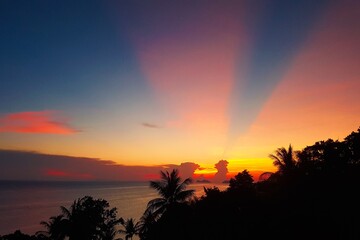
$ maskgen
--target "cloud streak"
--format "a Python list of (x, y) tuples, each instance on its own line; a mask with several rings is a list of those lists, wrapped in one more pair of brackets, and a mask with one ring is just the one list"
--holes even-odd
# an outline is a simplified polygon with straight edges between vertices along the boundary
[(143, 127), (150, 128), (162, 128), (160, 126), (155, 124), (144, 122), (141, 124)]
[(7, 114), (0, 118), (0, 132), (24, 133), (49, 134), (73, 134), (79, 131), (74, 129), (68, 125), (66, 121), (60, 120), (58, 115), (55, 114), (58, 112), (52, 111), (32, 111), (30, 112), (23, 112), (13, 113)]

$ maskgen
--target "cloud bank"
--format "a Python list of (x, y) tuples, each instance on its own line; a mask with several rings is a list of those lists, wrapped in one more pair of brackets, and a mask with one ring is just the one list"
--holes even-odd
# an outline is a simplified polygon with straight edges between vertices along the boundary
[(118, 164), (112, 161), (92, 158), (66, 156), (58, 155), (45, 154), (34, 152), (6, 150), (0, 150), (0, 180), (59, 180), (63, 181), (70, 180), (74, 180), (127, 181), (147, 181), (159, 178), (160, 171), (169, 170), (175, 168), (179, 169), (182, 178), (193, 177), (194, 171), (199, 165), (195, 163), (187, 162), (179, 165), (157, 166), (129, 166)]

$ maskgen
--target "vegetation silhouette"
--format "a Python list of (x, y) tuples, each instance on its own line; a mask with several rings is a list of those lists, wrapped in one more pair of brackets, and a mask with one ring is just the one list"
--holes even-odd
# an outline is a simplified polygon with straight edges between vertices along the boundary
[(185, 230), (187, 228), (181, 227), (188, 217), (187, 213), (190, 213), (188, 207), (188, 201), (194, 194), (194, 190), (185, 190), (192, 181), (189, 177), (183, 181), (180, 177), (178, 169), (175, 169), (170, 172), (166, 171), (160, 171), (160, 181), (150, 181), (150, 187), (156, 190), (160, 197), (149, 201), (147, 208), (140, 222), (140, 228), (139, 230), (141, 239), (170, 239), (187, 239), (184, 235), (186, 231), (179, 231), (178, 227), (179, 227)]
[(231, 178), (229, 182), (229, 186), (228, 190), (232, 191), (236, 191), (247, 190), (253, 188), (254, 179), (253, 178), (247, 170), (242, 171), (244, 172), (239, 173), (233, 178)]
[(329, 139), (325, 141), (320, 141), (299, 151), (294, 151), (292, 146), (279, 148), (269, 156), (278, 170), (274, 173), (266, 172), (261, 181), (254, 182), (253, 178), (247, 170), (239, 173), (229, 181), (229, 187), (224, 191), (220, 191), (218, 187), (204, 188), (205, 195), (192, 201), (184, 201), (182, 206), (175, 206), (164, 214), (160, 219), (148, 226), (148, 231), (152, 233), (141, 239), (202, 239), (206, 240), (219, 239), (258, 239), (262, 238), (285, 239), (360, 239), (360, 221), (358, 217), (360, 213), (358, 191), (360, 184), (360, 128), (355, 132), (353, 132), (342, 141)]
[(90, 197), (85, 197), (74, 202), (70, 209), (62, 208), (62, 214), (41, 223), (47, 229), (31, 237), (18, 231), (0, 238), (2, 240), (61, 239), (65, 236), (71, 239), (115, 239), (116, 232), (115, 227), (121, 224), (125, 228), (120, 230), (128, 240), (138, 234), (141, 240), (181, 240), (256, 239), (345, 239), (354, 240), (360, 239), (360, 198), (359, 194), (360, 184), (360, 128), (346, 137), (343, 141), (329, 139), (317, 142), (299, 151), (294, 151), (290, 144), (288, 148), (278, 148), (270, 157), (277, 169), (274, 173), (266, 172), (261, 180), (256, 182), (246, 169), (229, 180), (229, 187), (222, 191), (217, 187), (204, 188), (204, 195), (198, 198), (193, 197), (194, 190), (185, 190), (192, 180), (188, 179), (181, 181), (177, 169), (170, 172), (161, 172), (160, 181), (151, 181), (149, 186), (158, 192), (159, 198), (150, 201), (138, 224), (131, 218), (125, 221), (116, 217), (116, 209), (110, 209), (106, 200), (95, 200)]
[(33, 235), (31, 236), (27, 234), (22, 233), (20, 230), (16, 230), (14, 233), (8, 234), (0, 237), (1, 240), (34, 240), (49, 239), (44, 236), (38, 236), (40, 237)]
[(269, 157), (274, 160), (273, 165), (274, 163), (274, 166), (278, 167), (278, 172), (281, 174), (291, 174), (294, 170), (296, 166), (296, 162), (294, 158), (294, 155), (293, 150), (291, 144), (290, 144), (287, 151), (283, 146), (282, 148), (278, 148), (275, 152), (275, 154), (270, 154)]
[(49, 221), (41, 221), (40, 224), (44, 226), (46, 229), (46, 231), (39, 231), (35, 234), (38, 236), (42, 236), (44, 237), (46, 236), (51, 239), (58, 240), (60, 240), (65, 239), (67, 231), (68, 231), (68, 223), (62, 214), (57, 216), (53, 216), (49, 218)]
[(156, 223), (155, 217), (153, 215), (151, 211), (145, 211), (143, 215), (138, 223), (138, 233), (141, 239), (147, 239), (147, 237), (151, 235), (151, 232), (154, 227)]
[(157, 181), (150, 181), (150, 187), (156, 190), (160, 196), (160, 198), (152, 199), (154, 200), (149, 201), (146, 211), (151, 212), (154, 218), (158, 219), (168, 210), (173, 207), (177, 204), (185, 202), (189, 198), (193, 196), (195, 190), (185, 190), (186, 188), (192, 181), (189, 177), (182, 182), (177, 169), (175, 169), (170, 172), (166, 171), (160, 171), (161, 180)]
[(135, 223), (135, 220), (132, 218), (130, 218), (125, 221), (121, 221), (121, 225), (125, 228), (123, 229), (118, 230), (119, 233), (125, 234), (125, 240), (132, 240), (133, 236), (138, 234), (139, 228), (139, 223)]
[(61, 205), (61, 210), (65, 219), (65, 231), (70, 240), (81, 239), (102, 239), (106, 236), (112, 235), (114, 230), (115, 226), (121, 222), (121, 219), (117, 219), (116, 215), (117, 211), (116, 208), (109, 209), (109, 204), (106, 200), (100, 199), (94, 199), (90, 196), (85, 196), (74, 201), (69, 210)]
[(35, 235), (31, 236), (21, 233), (20, 231), (0, 237), (1, 240), (13, 240), (17, 239), (21, 240), (36, 239), (41, 240), (39, 239), (61, 240), (65, 239), (74, 240), (84, 239), (95, 240), (112, 240), (116, 239), (117, 231), (115, 227), (124, 221), (116, 217), (117, 212), (116, 208), (110, 208), (108, 201), (101, 199), (94, 199), (90, 196), (85, 196), (76, 200), (75, 200), (69, 209), (63, 206), (60, 207), (62, 214), (50, 217), (48, 221), (43, 221), (39, 223), (47, 229), (44, 231), (38, 231)]

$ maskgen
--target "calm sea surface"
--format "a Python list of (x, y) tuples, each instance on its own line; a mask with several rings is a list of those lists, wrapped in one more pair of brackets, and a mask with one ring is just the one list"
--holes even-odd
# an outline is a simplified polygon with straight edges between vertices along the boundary
[[(149, 188), (148, 182), (14, 182), (0, 181), (0, 235), (11, 233), (19, 229), (23, 232), (29, 234), (33, 234), (37, 231), (45, 229), (38, 223), (43, 220), (47, 220), (52, 216), (60, 214), (60, 206), (70, 207), (75, 199), (88, 195), (97, 198), (101, 198), (107, 200), (111, 207), (116, 207), (118, 211), (118, 217), (129, 218), (131, 217), (139, 220), (144, 211), (149, 200), (158, 197), (155, 191)], [(203, 195), (203, 186), (209, 187), (215, 186), (211, 183), (191, 184), (188, 189), (195, 189), (197, 197)], [(221, 189), (226, 188), (226, 185), (216, 185)]]

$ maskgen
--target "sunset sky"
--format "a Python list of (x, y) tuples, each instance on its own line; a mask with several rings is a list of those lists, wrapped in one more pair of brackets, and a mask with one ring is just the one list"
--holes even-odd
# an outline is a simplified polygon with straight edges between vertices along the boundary
[[(205, 176), (228, 170), (230, 175), (245, 169), (252, 171), (275, 171), (269, 156), (276, 148), (292, 144), (297, 151), (317, 141), (331, 138), (341, 140), (360, 126), (360, 1), (276, 1), (151, 1), (94, 1), (17, 1), (3, 0), (0, 4), (0, 148), (0, 171), (4, 179), (105, 179), (140, 180), (152, 178), (164, 167), (182, 166), (187, 175)], [(78, 162), (94, 162), (94, 168), (85, 168)], [(132, 169), (129, 173), (112, 171), (120, 168)], [(51, 163), (36, 158), (52, 158)]]

